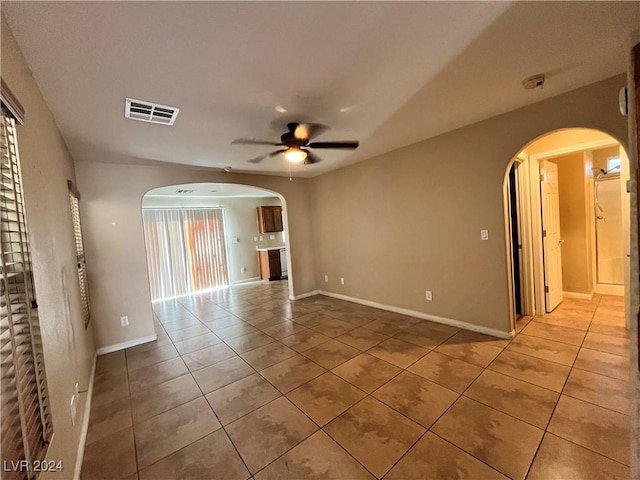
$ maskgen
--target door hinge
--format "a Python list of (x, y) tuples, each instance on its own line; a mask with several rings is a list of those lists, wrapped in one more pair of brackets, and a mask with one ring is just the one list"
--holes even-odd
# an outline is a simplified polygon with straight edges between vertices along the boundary
[(540, 181), (543, 182), (545, 181), (545, 177), (544, 173), (541, 173), (540, 176)]
[(546, 238), (547, 234), (546, 230), (543, 230), (542, 233), (542, 237), (545, 238)]
[(549, 293), (549, 287), (545, 285), (545, 293)]

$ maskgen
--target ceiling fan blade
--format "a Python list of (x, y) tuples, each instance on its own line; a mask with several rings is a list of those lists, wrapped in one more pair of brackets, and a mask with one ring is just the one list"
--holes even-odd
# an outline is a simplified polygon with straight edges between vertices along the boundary
[(262, 162), (266, 157), (267, 159), (267, 155), (263, 155), (247, 160), (247, 162), (255, 164)]
[(313, 142), (306, 146), (311, 148), (324, 149), (356, 149), (359, 145), (359, 141), (335, 141), (331, 142)]
[(282, 153), (286, 151), (286, 149), (281, 149), (273, 152), (256, 157), (249, 160), (247, 160), (247, 162), (256, 164), (261, 162), (262, 161), (267, 158), (270, 158), (278, 154)]
[(241, 139), (237, 139), (233, 140), (232, 144), (243, 145), (266, 145), (279, 146), (283, 144), (281, 143), (275, 143), (272, 141), (267, 141), (239, 138)]
[(293, 131), (295, 138), (307, 141), (316, 137), (329, 130), (329, 127), (325, 125), (313, 123), (301, 123), (296, 125)]
[(270, 154), (267, 156), (272, 157), (281, 153), (283, 153), (287, 151), (287, 149), (281, 149), (270, 153)]
[(304, 162), (305, 165), (308, 165), (317, 163), (322, 161), (322, 158), (321, 158), (313, 153), (305, 150), (307, 152), (307, 156)]

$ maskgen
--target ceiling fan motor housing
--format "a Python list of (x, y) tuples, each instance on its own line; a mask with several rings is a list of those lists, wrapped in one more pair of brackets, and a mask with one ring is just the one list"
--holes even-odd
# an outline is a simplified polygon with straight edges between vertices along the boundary
[(281, 143), (288, 147), (300, 147), (305, 145), (308, 143), (308, 139), (304, 139), (296, 138), (294, 132), (287, 132), (283, 134), (282, 133), (281, 137)]

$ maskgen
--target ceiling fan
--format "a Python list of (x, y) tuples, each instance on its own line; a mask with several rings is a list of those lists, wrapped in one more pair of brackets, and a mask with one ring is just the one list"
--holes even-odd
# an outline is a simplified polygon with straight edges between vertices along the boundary
[(251, 163), (258, 163), (266, 159), (282, 153), (289, 162), (296, 163), (313, 164), (323, 160), (308, 149), (345, 149), (354, 150), (359, 146), (359, 141), (342, 141), (310, 142), (310, 140), (325, 132), (329, 127), (320, 124), (291, 122), (287, 124), (288, 131), (281, 135), (280, 142), (276, 143), (269, 141), (265, 141), (249, 139), (236, 139), (231, 143), (242, 145), (268, 145), (286, 147), (270, 153), (248, 160)]

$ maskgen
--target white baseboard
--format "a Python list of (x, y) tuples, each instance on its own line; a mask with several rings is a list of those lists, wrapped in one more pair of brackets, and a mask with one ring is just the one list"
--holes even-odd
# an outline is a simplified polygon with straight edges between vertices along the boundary
[(600, 284), (596, 284), (595, 289), (595, 293), (605, 295), (624, 296), (624, 285)]
[[(320, 290), (312, 294), (319, 294), (343, 300), (401, 314), (435, 322), (442, 324), (476, 332), (500, 338), (509, 339), (515, 337), (515, 330), (508, 332), (498, 330), (457, 320), (402, 308), (340, 294)], [(303, 295), (310, 296), (308, 294)]]
[(253, 282), (260, 281), (261, 281), (261, 279), (258, 275), (257, 277), (253, 277), (246, 279), (231, 282), (231, 285), (235, 285)]
[(117, 351), (132, 347), (153, 341), (157, 340), (157, 336), (158, 335), (154, 334), (149, 336), (139, 338), (131, 340), (117, 344), (107, 346), (97, 349), (97, 354), (98, 356)]
[(292, 300), (298, 300), (317, 295), (323, 293), (319, 290), (315, 290), (308, 292), (294, 296), (290, 296), (289, 299)]
[(91, 408), (92, 394), (98, 353), (94, 354), (93, 364), (87, 391), (87, 397), (85, 403), (84, 413), (79, 442), (76, 458), (76, 462), (74, 467), (73, 478), (75, 480), (79, 480), (83, 461), (86, 441), (88, 430)]
[(563, 298), (578, 299), (588, 300), (592, 300), (593, 298), (594, 293), (593, 292), (589, 294), (583, 293), (569, 292), (563, 291)]

